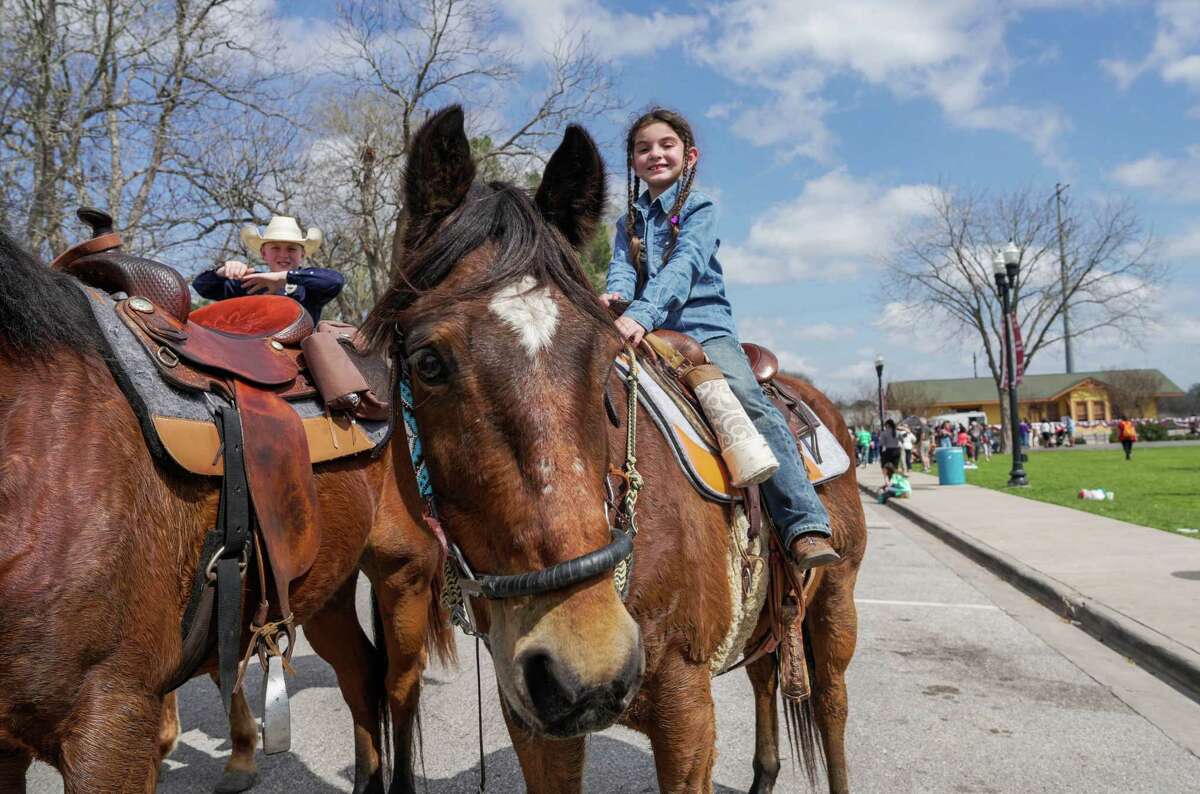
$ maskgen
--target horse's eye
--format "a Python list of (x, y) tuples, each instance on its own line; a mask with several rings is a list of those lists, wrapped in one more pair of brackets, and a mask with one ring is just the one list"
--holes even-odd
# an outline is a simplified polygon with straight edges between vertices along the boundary
[(423, 348), (410, 357), (410, 365), (420, 379), (428, 384), (439, 384), (448, 380), (449, 372), (441, 357), (431, 348)]

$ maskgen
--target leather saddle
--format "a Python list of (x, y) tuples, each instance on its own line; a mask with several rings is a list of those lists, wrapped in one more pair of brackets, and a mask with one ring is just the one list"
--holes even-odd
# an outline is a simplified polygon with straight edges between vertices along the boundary
[[(295, 641), (288, 586), (311, 569), (320, 546), (317, 495), (305, 422), (288, 401), (321, 397), (328, 412), (342, 409), (361, 419), (385, 419), (389, 412), (355, 362), (368, 358), (354, 346), (353, 329), (335, 322), (316, 329), (305, 307), (287, 296), (259, 295), (228, 299), (192, 311), (188, 283), (170, 266), (124, 252), (107, 213), (83, 207), (77, 215), (92, 227), (93, 235), (56, 258), (51, 266), (115, 297), (112, 309), (156, 367), (163, 381), (178, 390), (207, 394), (218, 407), (213, 412), (215, 456), (208, 444), (209, 435), (194, 436), (213, 461), (205, 472), (222, 476), (222, 491), (216, 529), (210, 532), (197, 568), (197, 580), (185, 615), (183, 660), (169, 689), (186, 681), (212, 648), (211, 620), (215, 602), (222, 691), (228, 708), (240, 655), (240, 615), (244, 576), (254, 549), (260, 548), (261, 599), (251, 627), (255, 640), (276, 647), (271, 632), (288, 634), (286, 657), (290, 657)], [(236, 623), (230, 623), (228, 602), (237, 597)], [(268, 565), (275, 592), (270, 598), (263, 564)], [(222, 581), (223, 568), (234, 573)]]

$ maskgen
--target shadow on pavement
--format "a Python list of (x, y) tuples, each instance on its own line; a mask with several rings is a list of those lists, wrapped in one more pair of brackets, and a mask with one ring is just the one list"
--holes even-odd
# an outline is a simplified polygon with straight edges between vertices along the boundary
[[(609, 736), (593, 736), (588, 739), (585, 790), (611, 792), (615, 794), (637, 794), (659, 792), (652, 754), (641, 748)], [(509, 792), (524, 791), (524, 785), (515, 751), (510, 747), (486, 755), (487, 785), (489, 791)], [(479, 766), (477, 765), (450, 778), (425, 780), (430, 794), (476, 794), (479, 789)], [(712, 791), (716, 794), (737, 794), (738, 790), (714, 783)], [(423, 785), (418, 781), (419, 790)]]
[[(191, 681), (178, 691), (183, 734), (196, 731), (220, 742), (209, 750), (192, 746), (183, 738), (168, 760), (184, 766), (162, 771), (157, 790), (161, 794), (209, 791), (220, 781), (231, 750), (228, 720), (221, 703), (218, 689), (207, 675)], [(346, 785), (333, 786), (309, 770), (302, 760), (292, 753), (267, 756), (258, 747), (255, 758), (258, 768), (258, 782), (251, 791), (258, 793), (271, 792), (311, 792), (315, 794), (331, 794), (351, 790), (353, 778), (352, 758), (338, 774)], [(295, 656), (291, 662), (296, 674), (287, 678), (289, 697), (293, 698), (307, 688), (337, 688), (336, 677), (331, 667), (316, 655)], [(257, 715), (261, 669), (252, 664), (246, 675), (248, 696), (252, 711)], [(293, 722), (293, 738), (298, 726)], [(219, 753), (214, 758), (210, 752)]]

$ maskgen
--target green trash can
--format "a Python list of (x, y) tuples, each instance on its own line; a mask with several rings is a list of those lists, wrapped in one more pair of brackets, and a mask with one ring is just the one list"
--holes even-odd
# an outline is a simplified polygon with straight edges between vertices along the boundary
[(935, 453), (938, 472), (939, 485), (960, 485), (966, 483), (964, 463), (964, 449), (960, 447), (949, 447), (945, 448), (938, 448)]

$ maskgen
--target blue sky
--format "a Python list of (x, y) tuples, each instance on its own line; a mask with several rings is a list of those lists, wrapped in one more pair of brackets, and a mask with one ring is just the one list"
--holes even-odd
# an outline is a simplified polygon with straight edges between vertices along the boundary
[[(616, 63), (621, 111), (589, 125), (605, 148), (615, 180), (625, 176), (618, 142), (629, 115), (653, 101), (673, 105), (693, 121), (702, 151), (699, 180), (718, 200), (721, 212), (721, 255), (742, 337), (774, 345), (788, 366), (802, 369), (830, 392), (845, 393), (874, 374), (871, 361), (880, 353), (892, 379), (971, 376), (975, 340), (882, 327), (877, 285), (882, 261), (895, 231), (919, 216), (924, 186), (940, 183), (1001, 190), (1028, 187), (1051, 196), (1056, 182), (1070, 183), (1075, 202), (1122, 194), (1131, 199), (1158, 239), (1158, 257), (1173, 268), (1169, 282), (1156, 286), (1159, 322), (1140, 349), (1104, 335), (1077, 343), (1077, 370), (1122, 366), (1158, 366), (1184, 388), (1200, 380), (1200, 217), (1200, 0), (1145, 2), (1102, 0), (745, 0), (666, 5), (606, 0), (503, 0), (497, 4), (500, 31), (533, 53), (548, 47), (564, 28), (587, 33), (592, 45)], [(275, 15), (326, 16), (327, 4), (276, 5)], [(1062, 350), (1043, 351), (1032, 371), (1060, 371)]]

